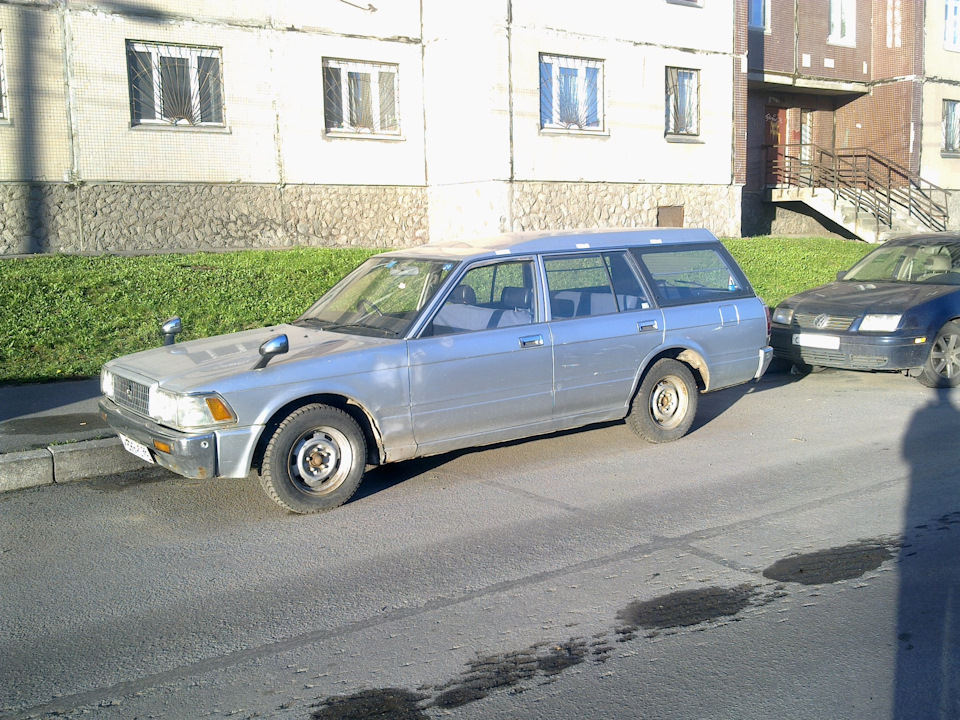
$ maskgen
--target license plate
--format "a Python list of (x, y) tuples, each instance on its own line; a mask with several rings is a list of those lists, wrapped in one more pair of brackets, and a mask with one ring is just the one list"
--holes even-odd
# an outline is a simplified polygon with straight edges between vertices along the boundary
[(125, 449), (132, 454), (152, 464), (154, 461), (149, 449), (144, 445), (136, 441), (121, 434), (118, 434)]
[(838, 350), (840, 346), (840, 338), (837, 336), (801, 333), (793, 335), (793, 344), (801, 346), (822, 349)]

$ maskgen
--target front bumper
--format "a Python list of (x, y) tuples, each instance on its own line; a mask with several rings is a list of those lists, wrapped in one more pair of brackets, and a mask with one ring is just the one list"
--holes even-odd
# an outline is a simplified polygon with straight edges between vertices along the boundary
[[(156, 463), (176, 473), (189, 478), (202, 479), (215, 477), (217, 473), (217, 459), (216, 436), (212, 432), (193, 434), (179, 432), (159, 425), (123, 409), (108, 399), (102, 399), (99, 404), (101, 417), (117, 432), (145, 446)], [(158, 449), (158, 442), (161, 446), (170, 448), (170, 453)]]
[(802, 331), (804, 335), (825, 338), (839, 337), (839, 348), (805, 346), (794, 343), (794, 336), (800, 332), (796, 328), (776, 327), (771, 328), (771, 343), (776, 358), (808, 365), (857, 370), (908, 370), (922, 367), (927, 360), (930, 350), (929, 342), (916, 342), (916, 338), (891, 335), (881, 336), (859, 334), (813, 333), (807, 330)]

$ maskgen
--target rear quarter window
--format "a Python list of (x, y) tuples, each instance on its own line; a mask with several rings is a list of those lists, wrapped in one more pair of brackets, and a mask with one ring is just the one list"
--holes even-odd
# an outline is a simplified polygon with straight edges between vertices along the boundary
[(728, 300), (753, 297), (753, 290), (740, 269), (726, 250), (720, 245), (697, 245), (684, 247), (654, 247), (634, 248), (632, 252), (646, 275), (658, 304), (664, 306)]

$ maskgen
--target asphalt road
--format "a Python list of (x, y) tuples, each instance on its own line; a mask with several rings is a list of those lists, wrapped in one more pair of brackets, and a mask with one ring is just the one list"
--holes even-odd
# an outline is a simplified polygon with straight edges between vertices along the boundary
[(770, 375), (759, 383), (702, 397), (699, 419), (688, 437), (668, 445), (645, 445), (621, 423), (383, 468), (370, 474), (354, 501), (332, 513), (303, 517), (284, 514), (262, 495), (256, 480), (190, 481), (159, 471), (8, 493), (0, 498), (0, 717), (352, 719), (356, 718), (951, 718), (960, 717), (960, 391), (933, 392), (904, 377), (828, 372), (806, 377)]

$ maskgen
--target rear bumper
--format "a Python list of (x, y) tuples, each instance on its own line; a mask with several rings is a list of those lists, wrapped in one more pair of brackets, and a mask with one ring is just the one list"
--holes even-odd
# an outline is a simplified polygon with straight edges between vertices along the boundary
[[(929, 342), (917, 342), (917, 338), (897, 336), (866, 336), (857, 334), (839, 335), (839, 349), (803, 346), (794, 343), (795, 330), (774, 326), (771, 331), (771, 342), (776, 358), (803, 364), (855, 370), (905, 370), (923, 367), (931, 350)], [(829, 336), (829, 332), (822, 335)]]
[[(104, 398), (99, 404), (101, 417), (117, 432), (145, 446), (156, 463), (176, 473), (189, 478), (202, 479), (215, 477), (217, 472), (217, 458), (216, 437), (214, 433), (187, 434), (164, 427), (124, 410), (111, 401)], [(170, 447), (170, 453), (158, 449), (158, 443), (163, 447)]]

